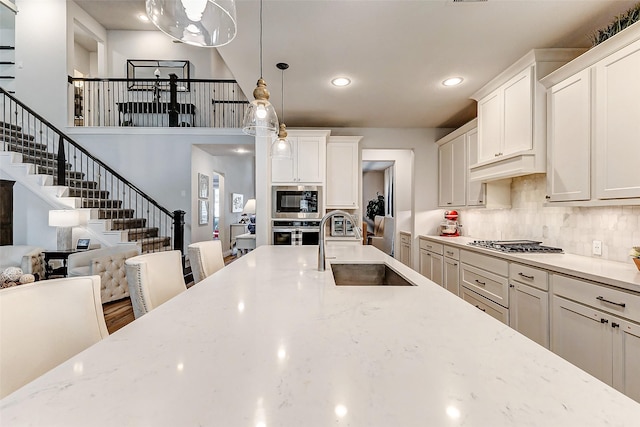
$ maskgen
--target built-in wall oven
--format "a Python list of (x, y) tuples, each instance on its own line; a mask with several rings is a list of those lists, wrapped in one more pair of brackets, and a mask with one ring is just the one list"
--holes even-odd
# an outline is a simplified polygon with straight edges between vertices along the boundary
[(300, 220), (274, 220), (272, 225), (273, 241), (273, 245), (318, 245), (319, 239), (320, 221)]
[(322, 187), (314, 186), (272, 186), (272, 218), (286, 218), (297, 219), (322, 218)]

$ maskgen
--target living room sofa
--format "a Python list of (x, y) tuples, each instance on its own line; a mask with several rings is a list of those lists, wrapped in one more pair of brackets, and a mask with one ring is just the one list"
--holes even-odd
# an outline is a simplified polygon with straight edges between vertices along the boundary
[(21, 268), (24, 274), (33, 274), (38, 279), (44, 279), (44, 266), (43, 249), (37, 246), (19, 245), (5, 245), (0, 247), (0, 272), (9, 267), (17, 267)]
[(140, 246), (134, 243), (129, 244), (121, 244), (114, 246), (74, 253), (69, 256), (67, 264), (69, 277), (96, 275), (100, 276), (101, 280), (101, 296), (103, 304), (109, 302), (118, 300), (129, 297), (129, 289), (126, 276), (125, 263), (126, 259), (136, 256), (140, 254)]

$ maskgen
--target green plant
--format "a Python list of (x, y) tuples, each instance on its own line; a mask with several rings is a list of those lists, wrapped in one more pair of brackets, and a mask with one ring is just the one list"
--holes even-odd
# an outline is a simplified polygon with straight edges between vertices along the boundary
[(591, 40), (594, 47), (621, 31), (638, 21), (640, 21), (640, 2), (626, 12), (618, 16), (606, 27), (596, 31), (591, 35)]
[(377, 193), (377, 197), (369, 201), (366, 210), (366, 216), (373, 221), (376, 215), (385, 215), (385, 209), (384, 196)]

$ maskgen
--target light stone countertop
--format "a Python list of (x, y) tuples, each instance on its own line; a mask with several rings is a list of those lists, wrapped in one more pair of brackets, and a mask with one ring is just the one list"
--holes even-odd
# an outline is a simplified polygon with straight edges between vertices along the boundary
[(410, 287), (336, 287), (330, 270), (317, 272), (317, 246), (262, 246), (0, 401), (0, 426), (126, 426), (323, 427), (334, 425), (373, 427), (452, 426), (636, 426), (640, 416), (640, 405), (393, 259), (373, 247), (347, 244), (327, 247), (329, 262), (385, 262), (418, 286)]
[(631, 291), (640, 292), (640, 273), (631, 259), (626, 263), (564, 253), (534, 253), (530, 254), (514, 253), (508, 253), (467, 245), (477, 239), (466, 237), (452, 237), (425, 235), (419, 235), (418, 237), (455, 247), (530, 265), (559, 273), (602, 283)]

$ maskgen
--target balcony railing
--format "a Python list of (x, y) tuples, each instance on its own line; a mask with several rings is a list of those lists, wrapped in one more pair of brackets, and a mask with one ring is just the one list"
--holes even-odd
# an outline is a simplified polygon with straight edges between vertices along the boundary
[(248, 101), (235, 80), (197, 79), (179, 79), (172, 75), (170, 79), (86, 78), (69, 77), (68, 82), (74, 85), (74, 113), (73, 122), (75, 126), (99, 126), (112, 127), (131, 126), (154, 127), (196, 127), (241, 128)]

